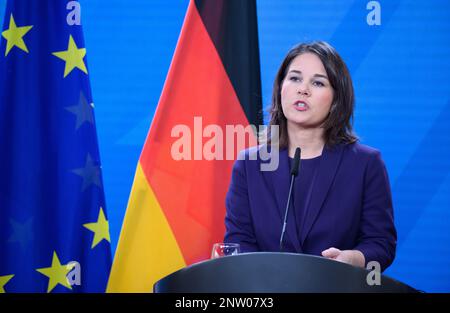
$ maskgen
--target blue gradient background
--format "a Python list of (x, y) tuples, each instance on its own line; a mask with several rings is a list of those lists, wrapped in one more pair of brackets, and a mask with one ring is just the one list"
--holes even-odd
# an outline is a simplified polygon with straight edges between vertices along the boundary
[[(356, 97), (355, 128), (363, 143), (373, 146), (381, 150), (389, 172), (393, 192), (396, 223), (399, 234), (397, 257), (394, 264), (384, 273), (416, 288), (429, 292), (450, 292), (450, 32), (450, 2), (445, 0), (415, 1), (381, 1), (381, 26), (369, 26), (366, 21), (368, 1), (257, 0), (258, 9), (263, 99), (265, 107), (269, 104), (273, 79), (280, 63), (288, 49), (298, 42), (319, 39), (329, 41), (340, 53), (349, 66), (354, 82)], [(82, 16), (91, 83), (96, 110), (96, 116), (113, 253), (116, 247), (138, 159), (162, 90), (189, 1), (138, 0), (120, 1), (81, 0)], [(5, 0), (0, 0), (0, 25), (2, 25)]]

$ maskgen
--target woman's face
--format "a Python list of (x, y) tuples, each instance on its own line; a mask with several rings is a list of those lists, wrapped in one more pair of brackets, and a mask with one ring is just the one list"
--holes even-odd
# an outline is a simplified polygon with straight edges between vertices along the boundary
[(294, 58), (288, 68), (287, 74), (282, 83), (281, 90), (281, 99), (282, 109), (287, 121), (288, 125), (297, 126), (303, 128), (316, 128), (321, 126), (329, 114), (333, 98), (334, 92), (327, 75), (324, 67), (319, 57), (312, 53), (305, 53)]

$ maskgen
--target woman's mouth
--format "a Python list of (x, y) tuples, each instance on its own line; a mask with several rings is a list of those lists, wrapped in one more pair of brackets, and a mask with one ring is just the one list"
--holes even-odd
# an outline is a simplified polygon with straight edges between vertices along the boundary
[(298, 101), (294, 103), (294, 106), (297, 111), (305, 111), (309, 109), (309, 107), (307, 103), (303, 101)]

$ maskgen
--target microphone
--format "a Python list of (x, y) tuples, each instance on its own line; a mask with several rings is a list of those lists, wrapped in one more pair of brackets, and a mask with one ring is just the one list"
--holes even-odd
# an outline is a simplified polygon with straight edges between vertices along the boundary
[(291, 179), (290, 184), (289, 193), (286, 206), (284, 219), (283, 226), (280, 238), (280, 252), (284, 251), (283, 250), (283, 241), (287, 223), (288, 210), (289, 210), (290, 203), (292, 190), (294, 182), (294, 178), (298, 175), (299, 169), (301, 150), (298, 146), (295, 151), (294, 159), (292, 168), (291, 169)]

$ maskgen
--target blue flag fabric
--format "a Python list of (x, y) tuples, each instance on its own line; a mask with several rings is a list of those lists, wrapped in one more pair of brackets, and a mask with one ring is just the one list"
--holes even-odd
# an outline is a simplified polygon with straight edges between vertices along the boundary
[(77, 25), (78, 1), (47, 0), (43, 1), (19, 0), (8, 0), (1, 34), (0, 49), (0, 292), (105, 292), (111, 261), (109, 227), (106, 211), (92, 99), (89, 80), (89, 71), (81, 25)]

